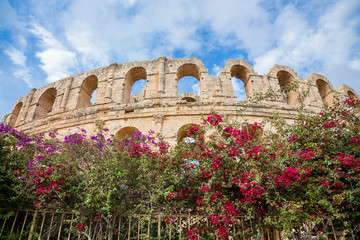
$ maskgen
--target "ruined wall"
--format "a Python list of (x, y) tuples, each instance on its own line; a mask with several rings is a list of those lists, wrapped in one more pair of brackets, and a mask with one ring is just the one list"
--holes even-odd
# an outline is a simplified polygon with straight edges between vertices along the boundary
[[(353, 89), (344, 84), (335, 90), (325, 77), (315, 73), (310, 74), (306, 79), (300, 78), (290, 67), (277, 65), (270, 69), (268, 75), (258, 75), (246, 61), (229, 59), (224, 68), (217, 76), (210, 75), (202, 62), (198, 58), (180, 59), (160, 57), (156, 60), (117, 64), (113, 63), (108, 66), (82, 73), (62, 79), (37, 89), (32, 89), (29, 94), (17, 100), (11, 113), (4, 117), (3, 121), (19, 130), (30, 133), (56, 131), (61, 134), (65, 134), (79, 127), (93, 132), (96, 128), (96, 122), (100, 121), (113, 134), (120, 137), (134, 129), (146, 132), (151, 129), (155, 131), (158, 136), (173, 144), (180, 140), (176, 135), (181, 136), (185, 126), (193, 124), (197, 125), (201, 123), (201, 116), (207, 114), (212, 110), (254, 122), (271, 115), (275, 110), (289, 120), (298, 110), (300, 89), (308, 90), (309, 94), (304, 100), (307, 107), (315, 110), (320, 108), (324, 103), (331, 104), (335, 96), (341, 99), (350, 97), (359, 98)], [(257, 93), (264, 93), (271, 89), (283, 95), (279, 100), (265, 101), (255, 106), (246, 108), (240, 117), (239, 110), (245, 105), (234, 96), (232, 80), (233, 76), (239, 79), (244, 83), (247, 98)], [(199, 80), (200, 94), (192, 93), (178, 93), (178, 81), (187, 75)], [(146, 78), (146, 84), (140, 94), (131, 95), (131, 88), (135, 82)], [(291, 87), (291, 91), (284, 90)], [(92, 104), (91, 97), (95, 97)]]

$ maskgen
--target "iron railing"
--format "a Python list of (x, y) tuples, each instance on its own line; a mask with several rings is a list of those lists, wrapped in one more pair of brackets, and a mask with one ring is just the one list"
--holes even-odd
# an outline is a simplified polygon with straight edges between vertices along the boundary
[[(103, 217), (95, 218), (90, 222), (80, 224), (76, 221), (74, 213), (70, 212), (41, 211), (37, 210), (19, 210), (17, 211), (9, 212), (8, 216), (2, 223), (0, 231), (0, 239), (37, 239), (42, 240), (79, 239), (89, 239), (93, 240), (100, 239), (126, 240), (155, 239), (187, 239), (187, 232), (191, 227), (200, 223), (206, 228), (209, 224), (207, 216), (202, 216), (186, 214), (181, 214), (168, 216), (164, 215), (150, 215), (138, 214), (123, 216), (114, 216), (110, 219)], [(255, 230), (260, 239), (283, 239), (280, 232), (275, 229), (259, 228), (255, 225), (253, 219), (246, 216), (239, 216), (237, 223), (231, 226), (231, 230), (230, 239), (239, 239), (251, 235)], [(340, 240), (341, 239), (349, 239), (356, 240), (355, 236), (360, 233), (359, 229), (346, 230), (336, 232), (331, 220), (324, 223), (330, 231), (321, 234), (328, 239)], [(311, 239), (317, 236), (310, 233), (309, 229), (302, 229), (303, 233), (301, 239)], [(201, 239), (216, 239), (220, 238), (215, 234), (208, 234), (206, 238), (198, 238)]]

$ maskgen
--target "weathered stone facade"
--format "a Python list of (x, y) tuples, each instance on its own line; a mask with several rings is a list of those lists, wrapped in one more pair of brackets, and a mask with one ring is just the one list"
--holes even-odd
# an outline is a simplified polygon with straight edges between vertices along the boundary
[[(180, 59), (160, 57), (156, 60), (117, 64), (113, 63), (108, 66), (96, 69), (59, 80), (37, 89), (32, 89), (29, 94), (17, 100), (10, 114), (4, 117), (3, 121), (18, 129), (28, 133), (34, 133), (56, 131), (60, 134), (66, 134), (70, 131), (76, 131), (78, 126), (92, 132), (96, 127), (96, 122), (101, 122), (113, 134), (120, 137), (134, 129), (146, 132), (151, 129), (166, 141), (173, 144), (180, 140), (184, 127), (190, 125), (199, 125), (202, 121), (200, 116), (208, 114), (211, 110), (224, 114), (228, 114), (240, 118), (239, 109), (243, 106), (243, 102), (236, 99), (233, 92), (232, 77), (240, 79), (244, 84), (247, 96), (259, 93), (265, 93), (270, 87), (274, 90), (279, 92), (293, 81), (297, 80), (299, 89), (309, 89), (309, 94), (304, 101), (308, 108), (318, 109), (326, 102), (331, 104), (335, 96), (341, 99), (358, 96), (353, 89), (344, 84), (335, 90), (325, 76), (313, 73), (305, 79), (300, 78), (290, 67), (277, 65), (270, 69), (268, 75), (258, 75), (246, 61), (229, 59), (224, 68), (217, 77), (212, 76), (198, 58)], [(283, 98), (271, 101), (265, 101), (259, 104), (246, 108), (241, 117), (251, 122), (259, 121), (276, 111), (290, 120), (297, 111), (299, 105), (298, 98), (298, 91), (291, 91), (283, 94)], [(185, 76), (195, 77), (200, 83), (200, 95), (193, 93), (178, 93), (177, 86), (178, 81)], [(131, 88), (135, 82), (141, 79), (146, 79), (146, 84), (141, 94), (131, 95)], [(96, 89), (94, 104), (89, 100)]]

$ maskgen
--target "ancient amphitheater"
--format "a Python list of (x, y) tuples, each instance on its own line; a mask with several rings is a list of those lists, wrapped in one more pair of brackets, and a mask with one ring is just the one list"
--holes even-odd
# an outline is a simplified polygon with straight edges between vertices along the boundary
[[(358, 96), (353, 89), (345, 85), (334, 89), (326, 77), (313, 73), (305, 79), (300, 78), (290, 67), (277, 65), (270, 69), (267, 75), (258, 75), (246, 61), (229, 59), (224, 68), (217, 77), (211, 75), (198, 58), (181, 59), (161, 57), (156, 60), (116, 64), (116, 63), (59, 80), (37, 89), (31, 89), (30, 93), (17, 100), (11, 112), (3, 118), (3, 122), (7, 123), (19, 130), (29, 133), (56, 131), (60, 134), (66, 134), (70, 131), (74, 131), (79, 127), (92, 131), (96, 129), (97, 122), (101, 122), (105, 128), (108, 128), (110, 133), (120, 137), (130, 133), (133, 128), (145, 132), (152, 129), (167, 142), (174, 144), (185, 136), (184, 130), (187, 126), (201, 124), (201, 115), (206, 115), (212, 110), (220, 113), (245, 118), (251, 123), (269, 116), (274, 112), (278, 112), (290, 120), (298, 110), (298, 94), (297, 90), (282, 93), (282, 97), (276, 100), (268, 100), (247, 108), (239, 115), (239, 111), (245, 104), (237, 99), (233, 91), (232, 76), (239, 79), (243, 82), (248, 97), (256, 93), (264, 93), (270, 88), (279, 92), (291, 82), (297, 80), (299, 89), (309, 89), (309, 94), (304, 101), (307, 108), (319, 109), (324, 102), (331, 103), (336, 95), (340, 99)], [(187, 75), (196, 78), (200, 84), (200, 95), (193, 93), (178, 93), (178, 81)], [(146, 84), (141, 94), (131, 95), (131, 89), (134, 83), (142, 79), (146, 79)], [(94, 103), (90, 102), (93, 92), (95, 96)]]

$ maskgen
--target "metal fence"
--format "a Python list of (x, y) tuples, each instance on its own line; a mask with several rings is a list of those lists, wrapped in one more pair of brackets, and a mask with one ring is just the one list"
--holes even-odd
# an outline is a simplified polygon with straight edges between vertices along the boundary
[[(144, 239), (187, 239), (187, 230), (196, 224), (201, 223), (205, 226), (209, 225), (208, 218), (204, 216), (182, 215), (173, 215), (170, 217), (163, 215), (141, 215), (117, 216), (111, 219), (113, 223), (110, 230), (104, 219), (98, 218), (89, 224), (79, 226), (84, 229), (79, 233), (74, 213), (68, 212), (38, 211), (32, 210), (18, 210), (2, 222), (0, 233), (0, 239), (94, 239), (104, 239), (108, 237), (110, 231), (112, 231), (113, 239), (123, 240)], [(252, 220), (244, 216), (240, 217), (238, 226), (233, 226), (235, 232), (239, 228), (250, 231), (252, 228)], [(214, 235), (214, 240), (219, 238)]]
[[(59, 239), (112, 239), (117, 240), (152, 239), (187, 239), (187, 231), (194, 225), (202, 224), (206, 228), (209, 224), (208, 217), (185, 214), (173, 215), (170, 217), (163, 215), (144, 215), (112, 216), (110, 225), (105, 218), (95, 218), (92, 222), (81, 225), (76, 221), (74, 213), (70, 212), (64, 212), (25, 210), (18, 210), (9, 214), (8, 218), (0, 226), (0, 239), (37, 239), (42, 240)], [(232, 225), (230, 239), (251, 239), (246, 237), (250, 235), (254, 231), (258, 231), (251, 218), (244, 216), (239, 216), (237, 223)], [(359, 231), (347, 230), (340, 232), (335, 232), (334, 227), (331, 221), (327, 223), (331, 231), (322, 235), (329, 239), (356, 239), (356, 233), (360, 233)], [(260, 235), (260, 239), (282, 239), (280, 231), (262, 228)], [(298, 239), (318, 239), (320, 238), (304, 231), (303, 237)], [(199, 239), (218, 239), (217, 234), (208, 234), (206, 238)], [(108, 237), (112, 234), (112, 238)], [(80, 233), (79, 228), (82, 228)]]

